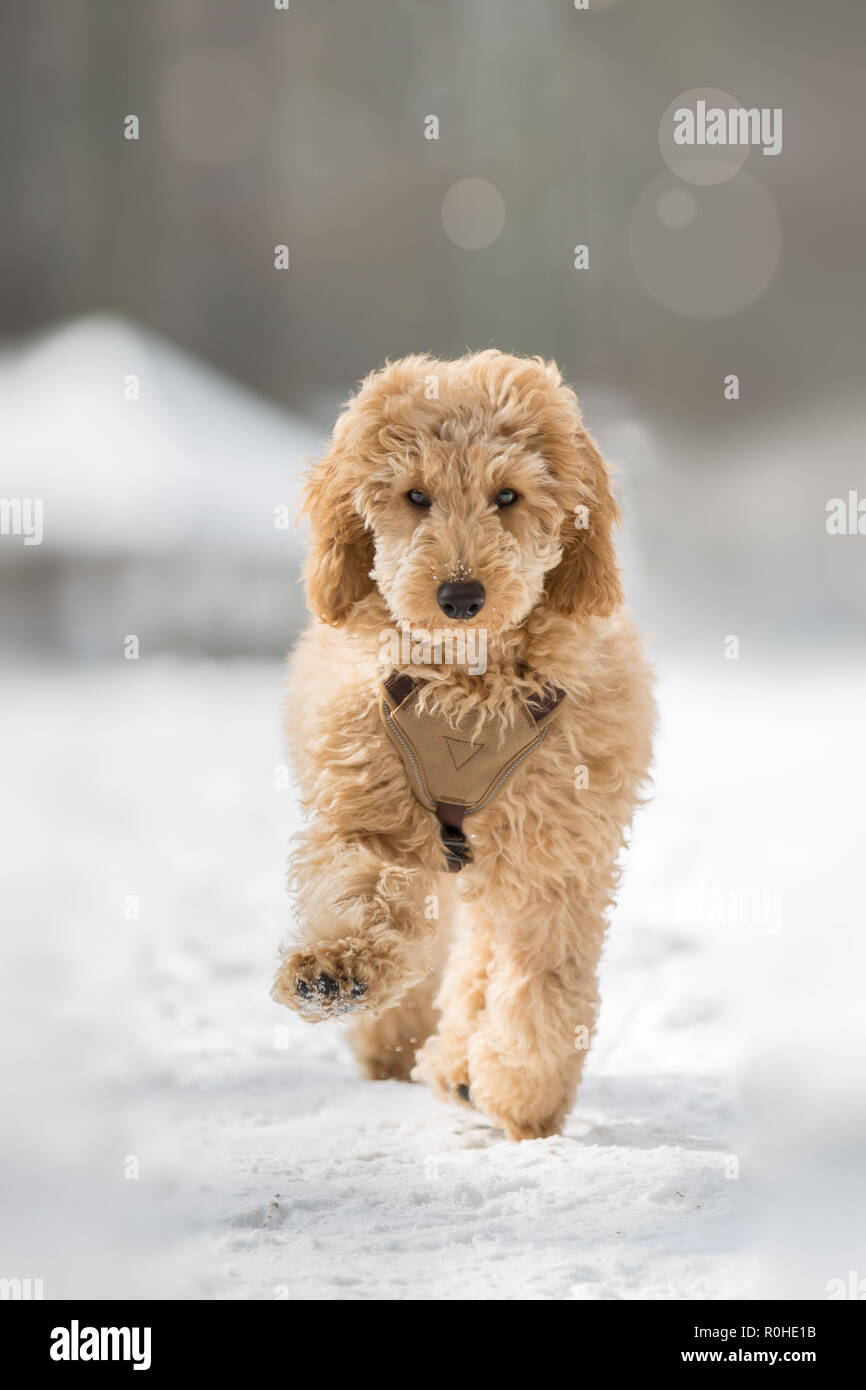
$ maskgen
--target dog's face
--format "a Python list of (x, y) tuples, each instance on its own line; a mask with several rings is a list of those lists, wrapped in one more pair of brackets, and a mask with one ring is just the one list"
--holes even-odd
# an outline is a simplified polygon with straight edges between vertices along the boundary
[(578, 616), (609, 613), (622, 601), (610, 532), (617, 515), (603, 461), (582, 426), (576, 400), (553, 365), (490, 351), (452, 362), (409, 357), (370, 376), (337, 422), (331, 452), (311, 474), (307, 502), (314, 540), (306, 578), (311, 606), (325, 622), (345, 622), (353, 605), (376, 585), (395, 623), (428, 630), (465, 626), (483, 628), (492, 636), (519, 626), (539, 603)]

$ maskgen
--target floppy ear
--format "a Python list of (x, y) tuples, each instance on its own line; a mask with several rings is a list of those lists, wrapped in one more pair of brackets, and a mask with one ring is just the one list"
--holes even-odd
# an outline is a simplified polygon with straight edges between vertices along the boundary
[(308, 478), (302, 511), (309, 519), (311, 531), (311, 547), (305, 570), (308, 605), (323, 622), (337, 626), (345, 620), (352, 606), (372, 590), (373, 583), (369, 576), (374, 562), (373, 538), (355, 507), (355, 493), (360, 481), (357, 465), (345, 443), (336, 437), (334, 444), (328, 455), (313, 468)]
[(623, 596), (611, 533), (614, 525), (620, 523), (620, 514), (612, 494), (608, 469), (593, 441), (578, 420), (578, 428), (567, 450), (560, 452), (558, 471), (567, 485), (563, 490), (563, 502), (571, 508), (563, 523), (560, 539), (564, 556), (548, 577), (546, 588), (549, 605), (558, 612), (579, 617), (608, 616), (622, 604)]

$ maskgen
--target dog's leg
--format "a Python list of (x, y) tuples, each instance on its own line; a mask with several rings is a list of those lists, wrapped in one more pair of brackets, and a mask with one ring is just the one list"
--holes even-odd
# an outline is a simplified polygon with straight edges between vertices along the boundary
[(457, 939), (452, 948), (437, 1001), (442, 1015), (437, 1032), (428, 1039), (418, 1056), (414, 1078), (426, 1082), (442, 1099), (470, 1103), (470, 1081), (468, 1065), (469, 1041), (485, 1004), (491, 948), (491, 926), (479, 907), (467, 913), (466, 932)]
[(468, 1046), (469, 1083), (472, 1102), (515, 1140), (538, 1138), (558, 1133), (574, 1099), (594, 1026), (598, 1004), (596, 972), (605, 926), (602, 907), (593, 908), (576, 893), (570, 903), (563, 884), (555, 900), (539, 908), (537, 924), (500, 920), (493, 934), (485, 1006)]
[(448, 876), (440, 876), (437, 892), (426, 899), (428, 906), (432, 897), (440, 914), (435, 935), (426, 949), (433, 962), (433, 969), (420, 983), (409, 990), (399, 1002), (377, 1015), (361, 1014), (353, 1024), (350, 1036), (351, 1045), (365, 1075), (374, 1080), (394, 1078), (407, 1081), (414, 1078), (413, 1071), (418, 1053), (436, 1029), (441, 1001), (437, 996), (441, 987), (442, 971), (450, 939), (456, 894)]
[(377, 1016), (362, 1014), (352, 1026), (350, 1037), (351, 1045), (364, 1074), (371, 1080), (394, 1079), (408, 1081), (414, 1065), (417, 1052), (435, 1029), (438, 1012), (433, 1001), (438, 987), (438, 976), (434, 973), (413, 988), (396, 1004)]
[(294, 860), (298, 884), (297, 915), (301, 942), (285, 953), (272, 988), (273, 997), (312, 1022), (364, 1009), (378, 1014), (393, 1005), (435, 968), (434, 941), (438, 923), (426, 916), (431, 877), (421, 870), (389, 862), (363, 839), (339, 841), (312, 830)]

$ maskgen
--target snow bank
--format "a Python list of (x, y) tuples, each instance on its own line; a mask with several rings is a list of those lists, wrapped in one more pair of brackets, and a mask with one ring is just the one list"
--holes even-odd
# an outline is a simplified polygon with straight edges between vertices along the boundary
[[(155, 648), (180, 647), (239, 652), (283, 650), (303, 619), (303, 600), (297, 584), (303, 539), (294, 526), (299, 478), (306, 456), (318, 453), (322, 441), (307, 424), (253, 395), (144, 329), (106, 316), (62, 326), (26, 348), (0, 358), (0, 396), (4, 496), (43, 500), (44, 541), (27, 547), (20, 537), (3, 537), (0, 556), (5, 573), (2, 618), (20, 646), (88, 656), (113, 654), (125, 633), (137, 633)], [(289, 528), (274, 525), (277, 507), (291, 516)]]

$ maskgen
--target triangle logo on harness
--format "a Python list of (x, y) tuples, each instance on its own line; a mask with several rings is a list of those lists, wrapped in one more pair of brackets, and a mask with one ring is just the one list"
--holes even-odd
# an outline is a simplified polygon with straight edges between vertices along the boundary
[(456, 770), (462, 769), (485, 745), (479, 743), (473, 743), (444, 736), (444, 740), (448, 748), (453, 763)]

